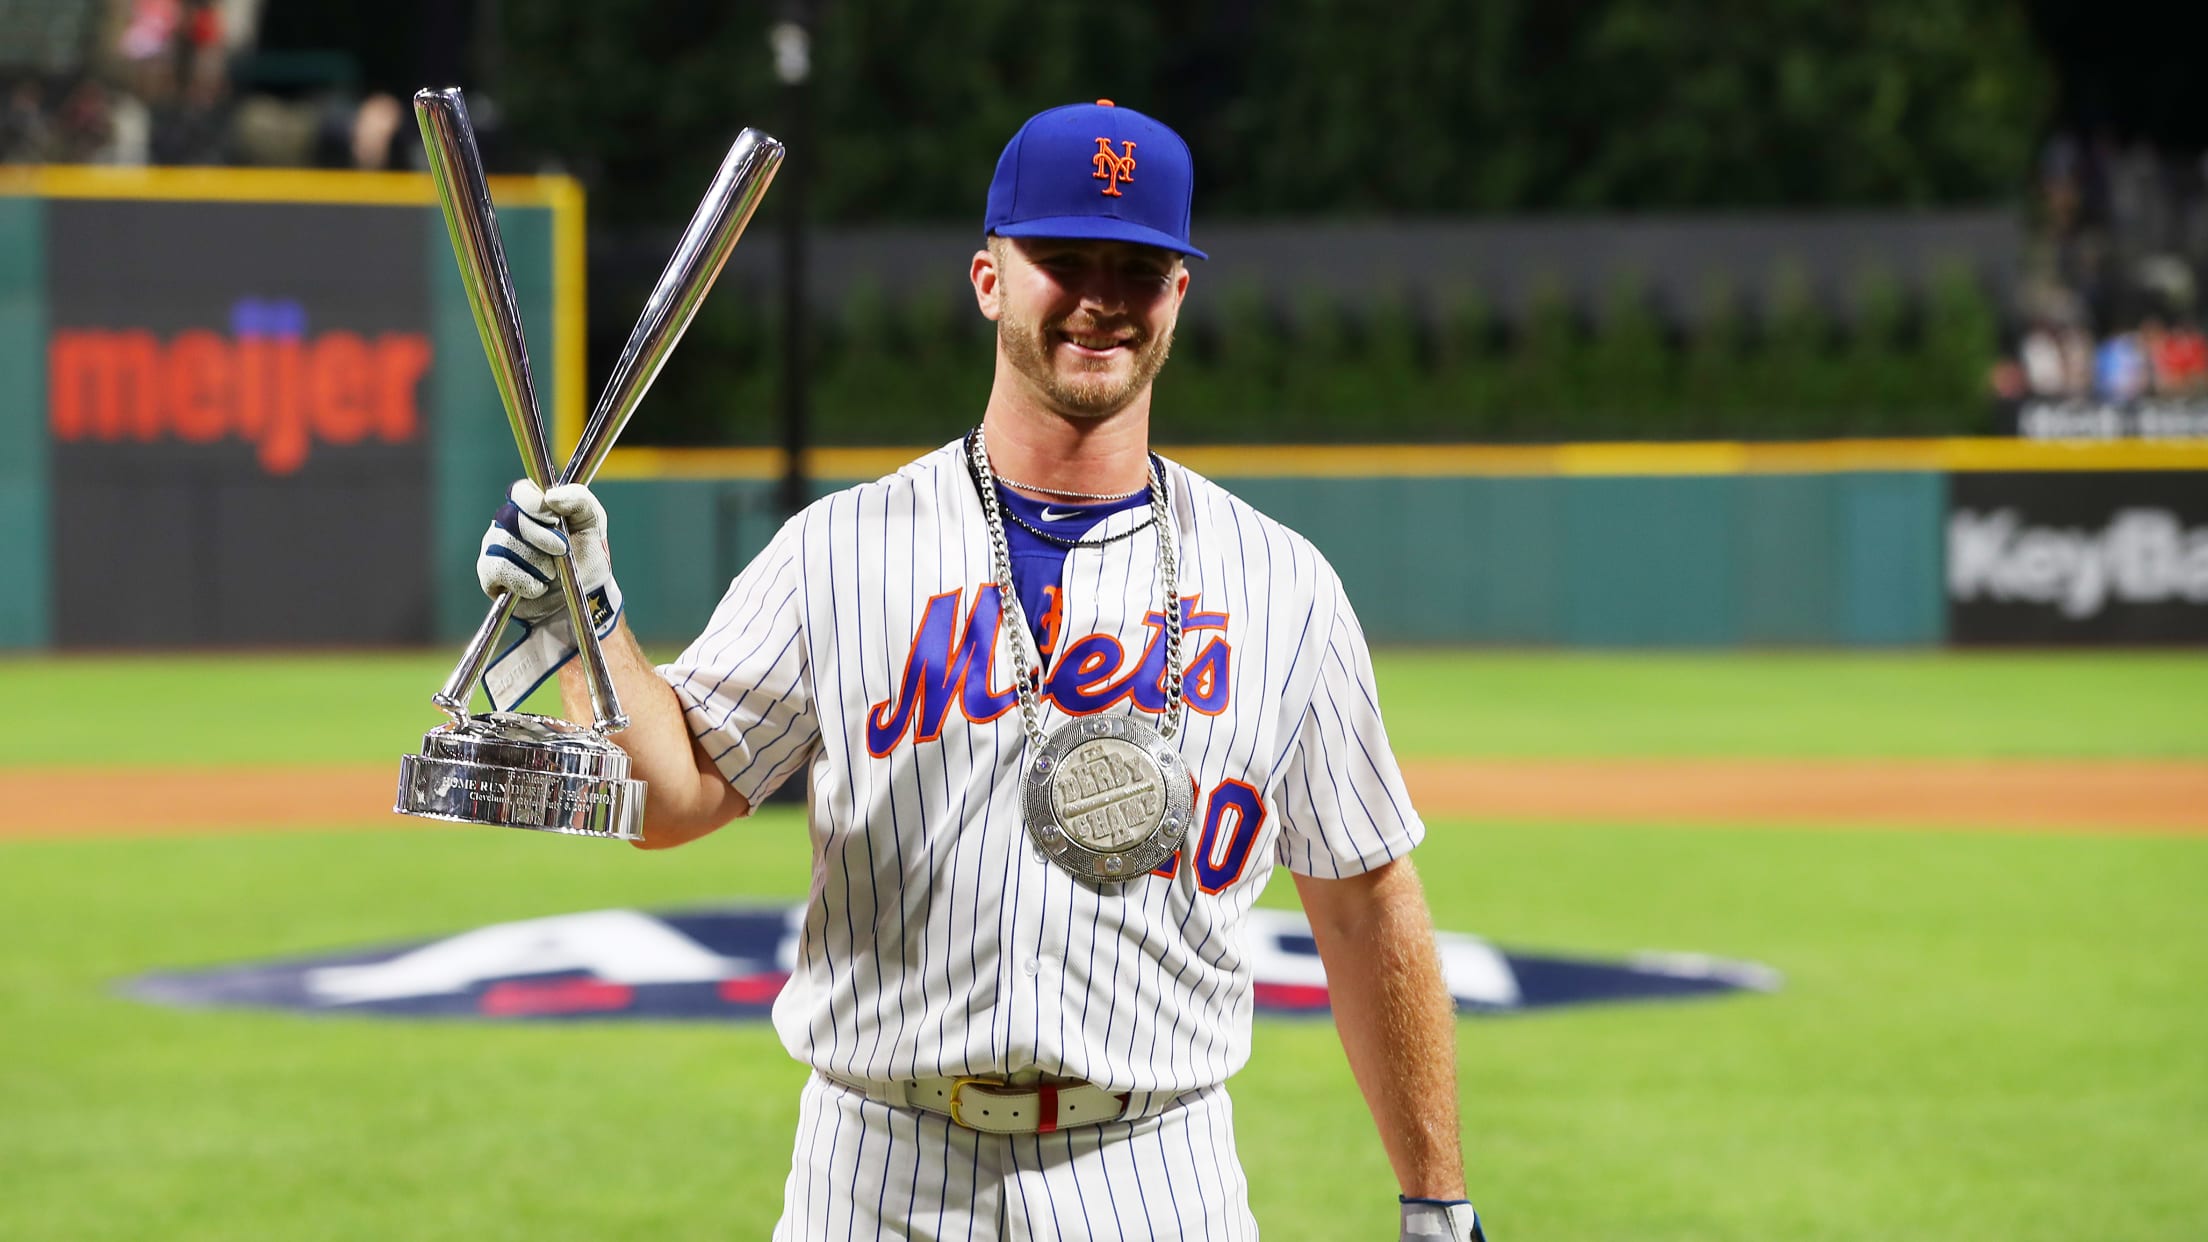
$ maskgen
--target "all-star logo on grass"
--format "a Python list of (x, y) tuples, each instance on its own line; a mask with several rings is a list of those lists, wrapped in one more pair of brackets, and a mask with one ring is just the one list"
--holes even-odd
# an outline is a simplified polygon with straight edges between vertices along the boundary
[[(743, 907), (663, 914), (608, 910), (492, 925), (441, 939), (321, 957), (144, 975), (125, 985), (129, 994), (149, 1002), (188, 1007), (253, 1007), (329, 1012), (502, 1019), (610, 1018), (744, 1020), (765, 1017), (795, 961), (802, 908)], [(1766, 967), (1688, 955), (1642, 955), (1620, 961), (1594, 961), (1501, 950), (1471, 936), (1442, 932), (1437, 939), (1448, 984), (1461, 1013), (1497, 1013), (1577, 1003), (1697, 996), (1776, 988), (1779, 976)], [(1325, 976), (1304, 918), (1295, 912), (1256, 910), (1249, 915), (1249, 950), (1259, 1014), (1319, 1014), (1327, 1010)]]

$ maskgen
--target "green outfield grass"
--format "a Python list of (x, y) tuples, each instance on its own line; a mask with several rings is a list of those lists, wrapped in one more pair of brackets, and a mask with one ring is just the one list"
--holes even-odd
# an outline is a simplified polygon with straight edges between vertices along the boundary
[[(1440, 824), (1420, 856), (1440, 922), (1517, 946), (1603, 953), (1648, 948), (1710, 951), (1773, 963), (1788, 972), (1782, 992), (1720, 1001), (1562, 1011), (1461, 1025), (1461, 1074), (1475, 1186), (1502, 1239), (2181, 1239), (2208, 1219), (2208, 1056), (2199, 980), (2208, 976), (2208, 850), (2194, 840)], [(786, 811), (669, 855), (472, 829), (0, 845), (0, 1010), (12, 1015), (0, 1082), (0, 1237), (30, 1239), (542, 1239), (763, 1237), (777, 1206), (800, 1076), (763, 1026), (584, 1025), (524, 1027), (154, 1010), (113, 996), (113, 983), (140, 970), (340, 949), (516, 918), (619, 905), (684, 906), (742, 895), (792, 897), (802, 890), (802, 833)], [(1252, 1068), (1235, 1081), (1242, 1151), (1268, 1238), (1387, 1237), (1389, 1174), (1326, 1024), (1264, 1022)]]
[[(2208, 654), (2014, 655), (1942, 653), (1698, 655), (1389, 651), (1375, 658), (1391, 734), (1404, 755), (1495, 757), (1704, 756), (1819, 757), (2208, 757)], [(411, 747), (440, 717), (427, 699), (451, 669), (453, 652), (275, 657), (90, 657), (0, 662), (0, 765), (112, 763), (310, 763), (381, 759)], [(551, 695), (540, 691), (534, 710), (556, 711)]]
[(1384, 652), (1375, 658), (1391, 733), (1406, 754), (1451, 756), (1908, 757), (2208, 757), (2208, 653), (2051, 654), (1915, 653), (1684, 655), (1473, 653)]
[[(1762, 961), (1786, 973), (1782, 991), (1713, 1001), (1561, 1010), (1460, 1024), (1460, 1067), (1474, 1188), (1500, 1242), (2198, 1239), (2208, 1218), (2208, 901), (2208, 839), (1438, 821), (1418, 856), (1440, 924), (1520, 948), (1604, 955), (1656, 948)], [(351, 949), (520, 918), (615, 906), (666, 908), (804, 892), (805, 838), (792, 813), (775, 808), (696, 845), (663, 854), (521, 833), (439, 826), (162, 838), (0, 842), (0, 1239), (654, 1239), (763, 1237), (778, 1207), (801, 1076), (763, 1025), (495, 1025), (160, 1010), (119, 998), (115, 984), (142, 971)], [(1395, 653), (1380, 661), (1391, 722), (1407, 753), (1475, 755), (2198, 756), (2208, 660), (2200, 657), (1671, 657)], [(0, 663), (2, 754), (12, 764), (378, 761), (406, 749), (435, 716), (424, 704), (450, 654), (259, 660), (78, 659)], [(1268, 1240), (1392, 1237), (1391, 1178), (1327, 1024), (1268, 1020), (1235, 1090), (1242, 1153)], [(1293, 903), (1283, 880), (1264, 903)]]

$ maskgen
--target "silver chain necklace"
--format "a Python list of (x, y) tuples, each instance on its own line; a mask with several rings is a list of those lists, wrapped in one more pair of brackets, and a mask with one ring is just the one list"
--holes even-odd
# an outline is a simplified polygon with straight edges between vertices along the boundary
[(1116, 494), (1103, 494), (1048, 487), (1021, 482), (999, 475), (997, 481), (1016, 490), (1046, 494), (1052, 496), (1103, 502), (1109, 502), (1131, 499), (1149, 490), (1147, 486)]
[(1183, 702), (1182, 632), (1174, 533), (1163, 476), (1154, 459), (1150, 463), (1151, 525), (1158, 531), (1158, 568), (1164, 592), (1165, 700), (1158, 727), (1127, 715), (1083, 716), (1048, 733), (1043, 730), (1037, 668), (1027, 645), (1027, 624), (1011, 568), (1009, 548), (983, 434), (978, 428), (967, 443), (988, 530), (993, 570), (998, 583), (1002, 624), (1008, 635), (1027, 754), (1023, 770), (1023, 820), (1041, 852), (1074, 875), (1101, 884), (1131, 879), (1151, 870), (1178, 851), (1193, 815), (1194, 786), (1174, 742)]

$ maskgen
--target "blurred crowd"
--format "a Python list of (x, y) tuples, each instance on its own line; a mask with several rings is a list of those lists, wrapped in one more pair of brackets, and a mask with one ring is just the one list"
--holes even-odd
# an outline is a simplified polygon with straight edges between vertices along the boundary
[(2201, 330), (2200, 279), (2208, 270), (2208, 151), (2174, 151), (2118, 139), (2105, 131), (2089, 137), (2059, 133), (2043, 148), (2025, 279), (2020, 288), (2013, 351), (1994, 374), (1998, 395), (2012, 399), (2087, 399), (2118, 402), (2153, 397), (2208, 395), (2208, 335)]
[[(261, 39), (266, 0), (0, 0), (0, 164), (210, 165), (384, 169), (421, 167), (406, 106), (391, 93), (366, 87), (357, 61), (347, 51), (270, 50)], [(2002, 401), (2131, 401), (2148, 396), (2208, 401), (2208, 335), (2202, 331), (2201, 278), (2208, 275), (2208, 151), (2168, 149), (2097, 130), (2056, 133), (2042, 148), (2031, 207), (2027, 257), (1990, 386)], [(471, 92), (471, 116), (490, 165), (500, 165), (499, 117), (492, 97)], [(393, 4), (378, 21), (456, 23), (449, 0)]]
[(219, 165), (382, 169), (412, 167), (416, 144), (397, 140), (410, 128), (403, 104), (391, 94), (358, 89), (358, 71), (340, 54), (266, 54), (255, 50), (264, 0), (0, 0), (0, 164)]

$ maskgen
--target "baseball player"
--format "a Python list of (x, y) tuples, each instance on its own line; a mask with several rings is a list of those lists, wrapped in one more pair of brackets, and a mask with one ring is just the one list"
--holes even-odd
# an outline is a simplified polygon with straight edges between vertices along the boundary
[[(611, 602), (607, 656), (633, 726), (618, 737), (649, 786), (646, 849), (681, 845), (744, 815), (786, 779), (806, 779), (813, 864), (797, 961), (772, 1013), (789, 1053), (811, 1066), (777, 1238), (1255, 1238), (1225, 1082), (1249, 1057), (1253, 986), (1240, 932), (1276, 864), (1291, 871), (1326, 967), (1338, 1030), (1400, 1186), (1401, 1238), (1480, 1238), (1462, 1174), (1454, 1070), (1454, 1019), (1410, 852), (1423, 835), (1382, 726), (1366, 642), (1337, 576), (1311, 544), (1192, 471), (1148, 451), (1151, 398), (1189, 283), (1192, 159), (1182, 138), (1151, 117), (1101, 101), (1041, 112), (1016, 132), (998, 162), (970, 278), (980, 312), (998, 327), (994, 384), (978, 428), (887, 477), (828, 496), (792, 519), (730, 586), (704, 631), (675, 662), (654, 669), (627, 630), (607, 556), (605, 513), (586, 488), (516, 486), (484, 542), (482, 584), (520, 596), (522, 617), (559, 632), (552, 557), (571, 554), (583, 588)], [(570, 708), (589, 702), (572, 663), (560, 675)]]

